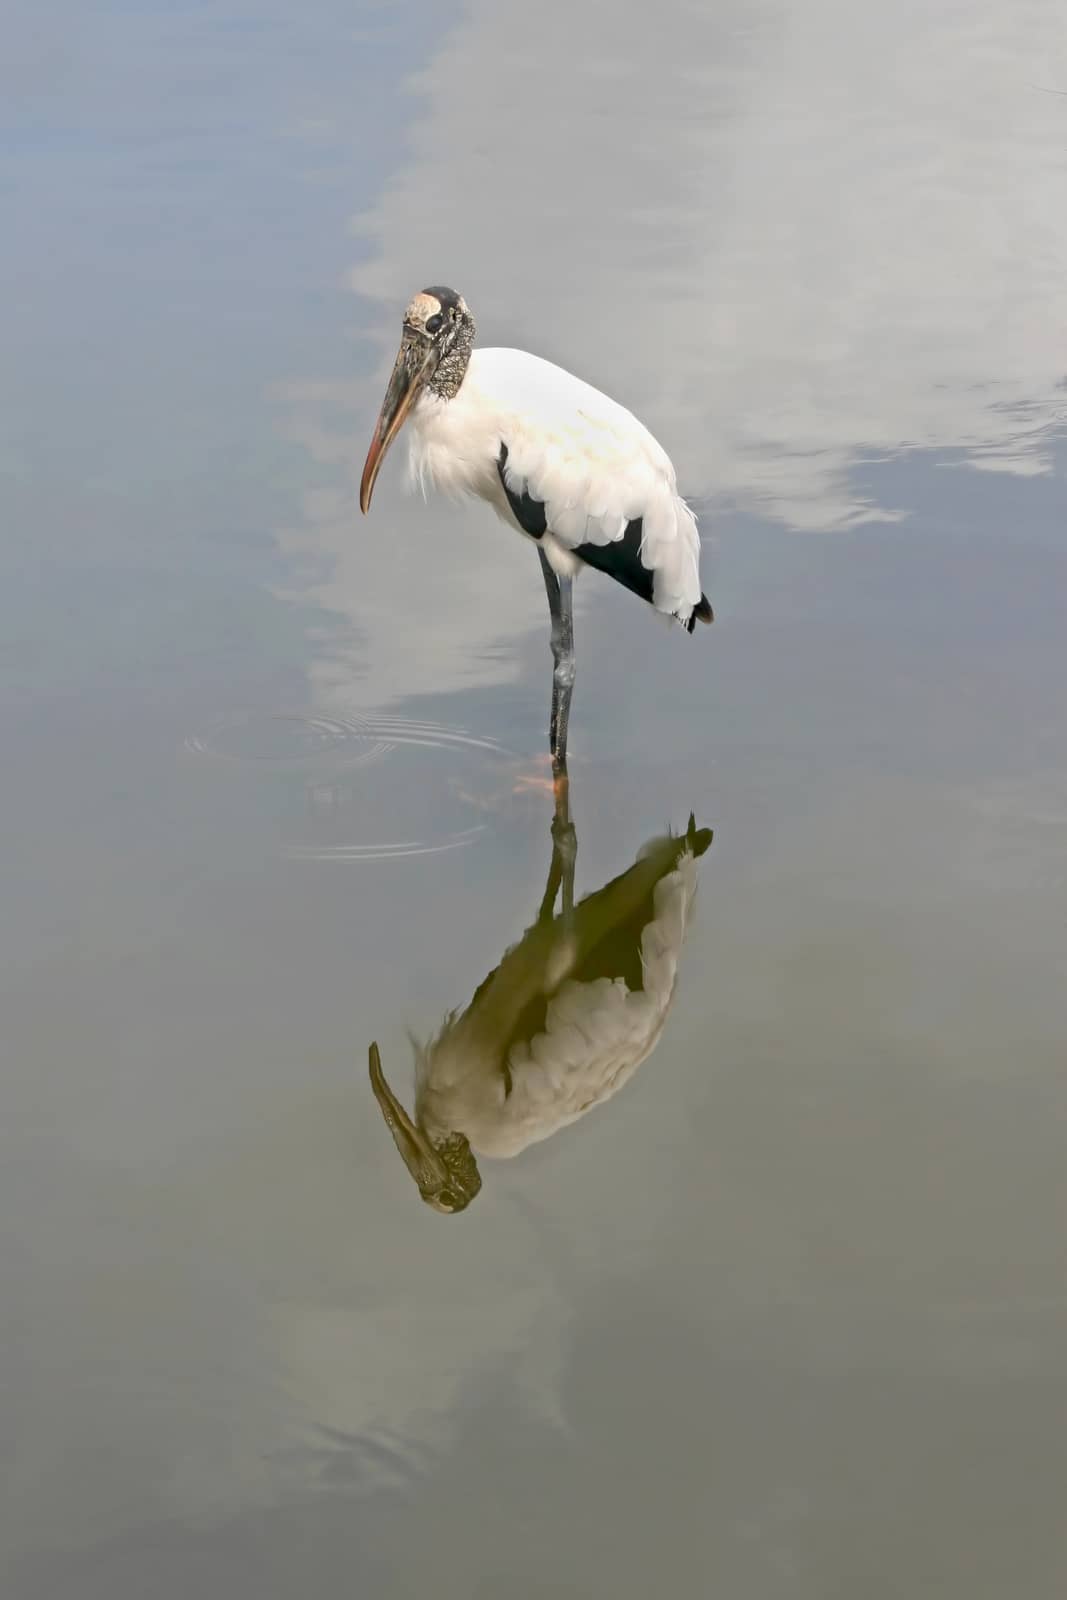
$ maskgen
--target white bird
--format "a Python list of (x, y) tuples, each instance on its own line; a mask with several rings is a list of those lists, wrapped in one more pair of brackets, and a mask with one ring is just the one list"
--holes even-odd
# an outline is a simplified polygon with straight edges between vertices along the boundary
[(646, 427), (624, 407), (565, 370), (524, 350), (474, 347), (475, 323), (463, 298), (447, 286), (434, 286), (416, 295), (404, 315), (401, 343), (362, 472), (360, 508), (366, 514), (383, 458), (407, 417), (411, 416), (410, 473), (424, 489), (431, 485), (451, 496), (474, 495), (488, 502), (504, 521), (537, 544), (552, 620), (553, 687), (549, 740), (556, 784), (566, 777), (568, 720), (574, 675), (572, 580), (584, 566), (593, 566), (692, 631), (696, 620), (711, 623), (713, 612), (702, 590), (699, 569), (700, 540), (694, 515), (677, 490), (676, 473), (668, 456)]
[[(711, 830), (697, 830), (692, 815), (685, 833), (650, 840), (628, 870), (573, 907), (574, 831), (558, 800), (551, 865), (538, 918), (478, 988), (466, 1010), (449, 1016), (433, 1042), (417, 1051), (414, 1121), (386, 1083), (377, 1044), (370, 1045), (369, 1068), (373, 1090), (400, 1153), (426, 1202), (441, 1213), (464, 1210), (482, 1186), (473, 1150), (492, 1158), (508, 1158), (564, 1128), (616, 1093), (657, 1045), (673, 1001), (680, 957), (696, 888), (696, 860), (711, 844)], [(562, 892), (562, 914), (553, 911)]]

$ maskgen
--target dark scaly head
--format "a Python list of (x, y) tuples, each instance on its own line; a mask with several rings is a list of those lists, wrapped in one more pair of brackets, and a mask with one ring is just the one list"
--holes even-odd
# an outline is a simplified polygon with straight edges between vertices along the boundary
[(475, 335), (475, 322), (462, 296), (440, 284), (419, 292), (405, 311), (400, 345), (365, 462), (360, 487), (360, 508), (365, 514), (369, 509), (374, 486), (383, 459), (424, 387), (442, 399), (450, 399), (457, 393), (465, 375)]
[(369, 1052), (369, 1074), (374, 1094), (406, 1167), (415, 1181), (423, 1201), (439, 1212), (451, 1214), (464, 1210), (480, 1191), (482, 1181), (468, 1139), (461, 1133), (455, 1131), (442, 1140), (433, 1141), (409, 1116), (392, 1091), (385, 1079), (377, 1044), (372, 1042)]

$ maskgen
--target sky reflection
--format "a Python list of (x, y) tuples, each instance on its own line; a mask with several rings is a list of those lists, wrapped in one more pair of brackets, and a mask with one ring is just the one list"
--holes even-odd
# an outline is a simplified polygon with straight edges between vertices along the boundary
[(374, 698), (369, 678), (392, 698), (433, 683), (446, 690), (511, 675), (503, 642), (540, 621), (544, 603), (527, 555), (482, 510), (404, 501), (398, 460), (390, 462), (368, 523), (353, 510), (360, 466), (408, 294), (429, 280), (456, 284), (476, 312), (480, 342), (524, 346), (557, 360), (632, 406), (669, 448), (714, 552), (717, 514), (734, 509), (821, 533), (908, 515), (909, 506), (861, 471), (867, 463), (913, 451), (955, 452), (968, 466), (1024, 475), (1047, 472), (1065, 405), (1063, 352), (1050, 330), (1067, 325), (1067, 211), (1060, 203), (1067, 100), (1040, 91), (1052, 61), (1067, 58), (1067, 24), (1055, 0), (983, 9), (910, 3), (891, 12), (829, 0), (810, 5), (617, 7), (607, 28), (601, 8), (547, 0), (533, 28), (523, 10), (472, 0), (410, 83), (415, 120), (398, 130), (401, 161), (378, 196), (352, 223), (366, 253), (351, 272), (372, 369), (351, 381), (290, 386), (291, 433), (331, 475), (308, 502), (301, 544), (329, 560), (313, 593), (347, 623), (315, 665), (315, 694), (328, 706)]

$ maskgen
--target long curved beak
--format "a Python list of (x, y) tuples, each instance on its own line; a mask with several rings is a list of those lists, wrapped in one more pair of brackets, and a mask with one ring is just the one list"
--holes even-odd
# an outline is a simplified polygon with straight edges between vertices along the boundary
[(390, 1088), (384, 1076), (379, 1049), (375, 1042), (369, 1047), (369, 1074), (374, 1093), (401, 1157), (424, 1197), (440, 1192), (449, 1182), (448, 1168), (428, 1138), (411, 1119)]
[(385, 456), (434, 366), (436, 355), (435, 347), (428, 337), (405, 330), (388, 384), (362, 474), (360, 489), (360, 507), (364, 514), (368, 512), (376, 479)]

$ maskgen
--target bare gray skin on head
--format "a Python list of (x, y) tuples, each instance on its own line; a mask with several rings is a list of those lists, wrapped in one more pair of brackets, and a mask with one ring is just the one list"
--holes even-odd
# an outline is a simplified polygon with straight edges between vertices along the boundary
[(427, 389), (439, 398), (447, 400), (453, 398), (460, 388), (467, 370), (475, 336), (475, 322), (463, 298), (449, 291), (441, 298), (432, 290), (425, 290), (416, 295), (408, 307), (404, 319), (405, 329), (429, 337), (441, 353), (436, 365), (426, 384)]
[(420, 395), (426, 390), (440, 400), (450, 400), (458, 393), (467, 372), (475, 335), (475, 323), (463, 298), (454, 291), (440, 284), (417, 294), (406, 310), (399, 348), (364, 465), (360, 486), (360, 508), (365, 515), (369, 511), (375, 483), (383, 460)]

